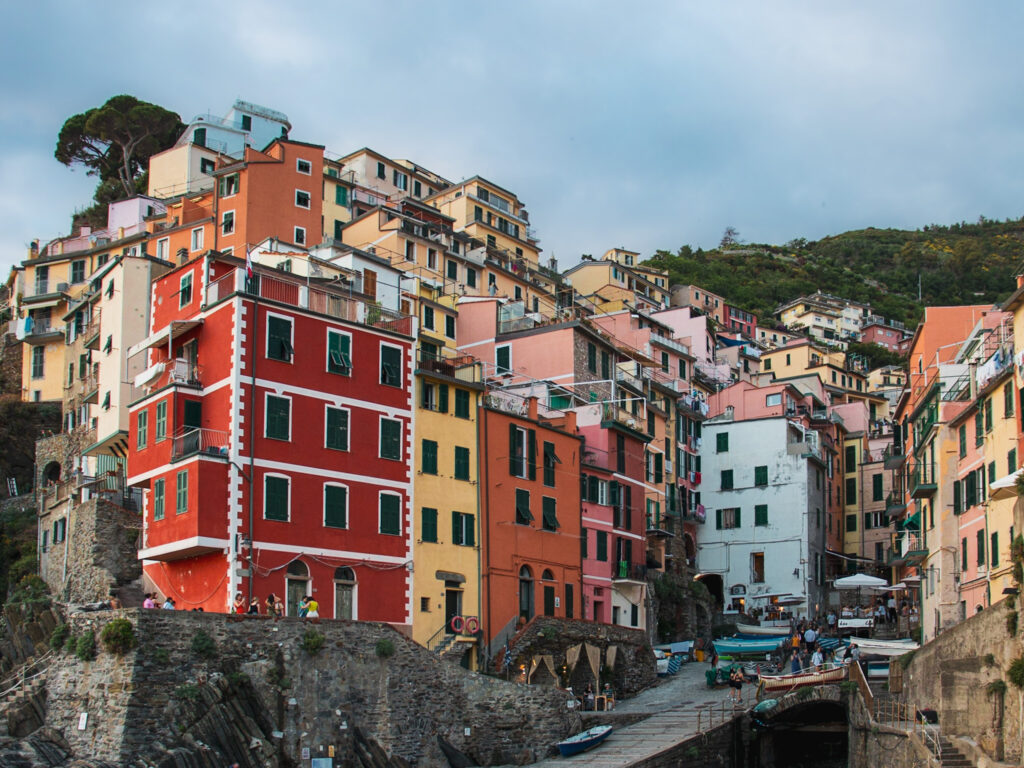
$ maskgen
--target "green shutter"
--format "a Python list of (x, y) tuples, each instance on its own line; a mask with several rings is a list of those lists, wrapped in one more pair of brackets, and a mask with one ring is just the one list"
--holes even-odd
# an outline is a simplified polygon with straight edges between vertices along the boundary
[(768, 505), (755, 505), (755, 526), (768, 526)]
[(326, 447), (333, 449), (348, 451), (348, 412), (342, 409), (332, 408), (327, 408), (326, 443)]
[(177, 473), (176, 480), (176, 513), (181, 514), (186, 513), (188, 509), (188, 469)]
[(588, 342), (587, 347), (587, 365), (589, 371), (596, 374), (597, 370), (597, 353), (596, 346), (592, 343)]
[(741, 525), (741, 512), (740, 508), (735, 508), (735, 527), (740, 529)]
[(468, 419), (470, 416), (469, 410), (470, 406), (469, 404), (470, 400), (469, 390), (455, 388), (455, 417), (464, 418)]
[(349, 376), (351, 369), (350, 336), (331, 331), (328, 335), (328, 372)]
[(428, 440), (422, 440), (421, 461), (421, 473), (434, 475), (438, 474), (437, 455), (437, 450), (438, 446), (436, 441)]
[(506, 346), (497, 347), (496, 352), (496, 366), (499, 372), (509, 371), (511, 369), (510, 360), (510, 347), (506, 345)]
[(380, 349), (380, 354), (381, 368), (380, 379), (381, 383), (391, 386), (397, 387), (401, 387), (402, 383), (402, 351), (394, 347), (382, 345)]
[(956, 516), (962, 513), (962, 489), (960, 481), (953, 481), (953, 511)]
[(438, 391), (438, 412), (443, 413), (448, 413), (448, 404), (449, 398), (448, 385), (440, 384)]
[(556, 499), (549, 497), (543, 497), (542, 503), (543, 525), (544, 529), (553, 531), (558, 529), (559, 526), (556, 513), (557, 506)]
[(380, 457), (385, 458), (399, 460), (401, 459), (401, 422), (389, 419), (381, 419), (380, 426)]
[(272, 476), (265, 476), (265, 520), (288, 521), (288, 504), (289, 482), (287, 478)]
[(857, 531), (857, 514), (847, 514), (846, 517), (846, 530), (849, 534)]
[(755, 486), (764, 486), (768, 484), (768, 466), (755, 466)]
[(596, 531), (597, 537), (597, 555), (596, 559), (599, 561), (608, 561), (607, 544), (607, 532), (599, 530), (600, 531)]
[(165, 479), (158, 479), (154, 481), (153, 492), (153, 500), (154, 520), (161, 520), (164, 518), (165, 496)]
[(729, 436), (727, 432), (721, 432), (716, 435), (716, 448), (717, 452), (728, 452), (728, 438)]
[(459, 480), (470, 480), (470, 462), (469, 449), (465, 447), (456, 446), (454, 451), (455, 467), (455, 478)]
[(290, 406), (291, 402), (289, 399), (268, 395), (266, 399), (266, 425), (265, 430), (267, 438), (283, 440), (290, 440)]
[(528, 440), (528, 452), (527, 456), (528, 462), (528, 479), (532, 480), (536, 480), (536, 431), (532, 429), (527, 430)]
[(274, 316), (269, 316), (268, 323), (267, 357), (271, 359), (289, 362), (292, 355), (291, 334), (292, 324), (290, 320)]
[(663, 482), (663, 454), (658, 453), (654, 455), (654, 483), (659, 484)]
[(457, 512), (452, 512), (452, 543), (458, 545), (463, 544), (462, 526), (461, 513)]
[(515, 476), (519, 476), (522, 472), (522, 457), (516, 456), (517, 440), (517, 428), (515, 424), (509, 424), (509, 455), (510, 475)]
[(335, 201), (337, 205), (344, 206), (348, 205), (348, 189), (340, 184), (335, 186)]
[(390, 494), (380, 494), (380, 532), (383, 534), (396, 535), (400, 535), (400, 497)]
[(722, 528), (722, 510), (717, 508), (716, 513), (716, 529), (721, 530)]
[(621, 489), (618, 481), (613, 480), (610, 482), (609, 499), (611, 506), (618, 507), (621, 502)]
[(325, 527), (347, 528), (347, 489), (340, 486), (326, 485), (324, 496), (324, 523)]
[(516, 489), (516, 520), (517, 524), (527, 524), (534, 519), (530, 507), (530, 496), (529, 491), (522, 489)]
[(880, 473), (875, 473), (872, 478), (873, 488), (873, 501), (880, 501), (884, 499), (883, 484), (883, 475)]
[(421, 511), (421, 533), (422, 541), (427, 542), (437, 542), (437, 509), (424, 507)]

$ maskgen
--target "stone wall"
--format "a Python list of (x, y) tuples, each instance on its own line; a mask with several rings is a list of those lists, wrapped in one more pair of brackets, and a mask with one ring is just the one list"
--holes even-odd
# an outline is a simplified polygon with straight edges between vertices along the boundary
[(84, 603), (105, 600), (113, 588), (132, 582), (142, 576), (142, 567), (137, 555), (141, 528), (141, 517), (137, 514), (101, 498), (92, 498), (76, 506), (71, 514), (69, 541), (69, 568), (67, 580), (61, 597), (67, 601)]
[[(13, 333), (2, 333), (0, 337), (0, 394), (10, 394), (21, 395), (21, 382), (23, 358), (23, 344), (16, 339)], [(0, 326), (6, 327), (1, 318)]]
[(1000, 724), (999, 698), (988, 695), (986, 688), (993, 681), (1006, 679), (1006, 671), (1012, 661), (1024, 654), (1024, 648), (1019, 629), (1016, 637), (1010, 637), (1007, 628), (1007, 614), (1012, 609), (1007, 598), (947, 630), (917, 651), (904, 677), (904, 696), (916, 709), (935, 708), (944, 735), (972, 737), (990, 757), (996, 757), (1002, 746), (1006, 761), (1022, 761), (1022, 733), (1019, 725), (1023, 717), (1020, 692), (1010, 684), (1002, 700), (1003, 711)]
[(756, 764), (750, 753), (750, 740), (746, 731), (744, 718), (736, 718), (721, 725), (697, 735), (653, 757), (634, 763), (630, 768), (742, 768), (746, 766)]
[[(372, 765), (448, 765), (438, 743), (441, 738), (479, 765), (526, 764), (550, 754), (556, 743), (579, 727), (579, 714), (567, 707), (568, 695), (552, 687), (520, 685), (478, 675), (443, 661), (386, 625), (328, 620), (315, 624), (299, 620), (140, 609), (72, 614), (73, 635), (90, 630), (98, 635), (109, 620), (122, 615), (134, 624), (140, 645), (122, 658), (101, 649), (95, 661), (82, 662), (68, 652), (60, 655), (50, 668), (46, 726), (71, 755), (118, 765), (249, 766), (299, 765), (306, 747), (313, 757), (326, 757), (333, 746), (338, 766), (356, 765), (355, 752), (378, 756)], [(193, 640), (201, 631), (214, 640), (214, 654), (206, 658), (193, 649)], [(303, 649), (303, 638), (310, 630), (323, 636), (322, 650), (315, 656)], [(395, 652), (382, 658), (375, 649), (385, 640)], [(79, 727), (81, 713), (89, 713), (85, 729)]]
[[(512, 663), (508, 669), (509, 676), (515, 677), (529, 670), (533, 659), (545, 655), (551, 655), (557, 673), (562, 676), (568, 650), (584, 642), (601, 649), (601, 662), (603, 667), (608, 646), (616, 646), (614, 669), (605, 669), (602, 674), (602, 683), (609, 681), (618, 697), (630, 697), (653, 684), (656, 679), (656, 662), (645, 631), (590, 621), (537, 616), (513, 638), (510, 644)], [(593, 684), (593, 674), (585, 654), (581, 653), (575, 669), (570, 673), (566, 667), (563, 679), (554, 680), (543, 666), (535, 674), (533, 682), (540, 685), (567, 684), (581, 691), (589, 684)], [(494, 671), (501, 674), (506, 669), (503, 654), (498, 654), (494, 664)]]

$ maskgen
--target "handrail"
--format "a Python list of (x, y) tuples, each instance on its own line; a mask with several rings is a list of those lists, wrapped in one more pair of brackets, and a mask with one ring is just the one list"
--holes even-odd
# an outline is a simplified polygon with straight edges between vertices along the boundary
[(875, 704), (874, 697), (859, 661), (852, 661), (849, 666), (850, 672), (850, 677), (854, 678), (862, 697), (869, 712), (873, 716), (875, 712)]

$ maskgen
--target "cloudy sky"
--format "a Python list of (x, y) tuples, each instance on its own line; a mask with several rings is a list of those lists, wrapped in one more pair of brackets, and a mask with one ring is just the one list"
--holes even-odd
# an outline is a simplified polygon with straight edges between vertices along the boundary
[(294, 137), (342, 153), (364, 146), (414, 161), (454, 180), (479, 174), (514, 191), (527, 205), (546, 252), (567, 268), (585, 254), (622, 246), (647, 253), (684, 244), (715, 246), (728, 225), (746, 242), (782, 242), (868, 226), (915, 228), (928, 224), (1024, 215), (1024, 152), (1019, 41), (1024, 4), (1007, 2), (633, 2), (588, 1), (287, 3), (269, 2), (80, 3), (37, 1), (6, 5), (0, 40), (0, 96), (0, 273), (23, 258), (28, 241), (66, 235), (72, 210), (89, 202), (95, 181), (54, 161), (51, 152), (64, 119), (124, 92), (179, 112), (186, 121), (198, 113), (224, 114), (237, 97), (286, 112)]

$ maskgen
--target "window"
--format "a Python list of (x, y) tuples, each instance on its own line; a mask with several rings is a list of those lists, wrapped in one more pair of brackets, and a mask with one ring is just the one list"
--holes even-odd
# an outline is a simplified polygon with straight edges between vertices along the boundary
[(324, 527), (347, 529), (347, 512), (348, 490), (345, 486), (333, 484), (324, 484)]
[(296, 171), (301, 174), (307, 175), (311, 175), (312, 166), (310, 162), (306, 160), (302, 159), (296, 159)]
[(601, 375), (602, 379), (607, 380), (611, 379), (610, 360), (610, 354), (605, 350), (601, 350)]
[(968, 567), (968, 541), (966, 537), (963, 537), (961, 543), (961, 571), (966, 571)]
[(852, 445), (846, 447), (845, 452), (845, 473), (852, 473), (856, 467), (856, 446)]
[(335, 203), (340, 206), (347, 207), (348, 205), (348, 189), (340, 184), (335, 187)]
[(1014, 399), (1013, 384), (1009, 383), (1003, 387), (1004, 411), (1004, 418), (1011, 418), (1014, 414)]
[(327, 349), (328, 353), (327, 372), (347, 376), (351, 374), (351, 337), (347, 334), (329, 329), (327, 333)]
[(533, 480), (536, 476), (536, 431), (532, 429), (525, 429), (510, 423), (509, 459), (510, 463), (510, 472), (512, 476)]
[(85, 279), (85, 274), (86, 264), (85, 260), (76, 260), (71, 263), (71, 268), (70, 279), (71, 283), (82, 283)]
[(39, 379), (44, 377), (45, 347), (41, 346), (34, 346), (32, 349), (32, 372), (31, 374), (33, 379)]
[(164, 519), (165, 499), (165, 480), (161, 478), (154, 481), (153, 488), (153, 518), (155, 521)]
[(587, 367), (589, 372), (596, 374), (597, 372), (597, 349), (595, 344), (588, 342), (587, 345)]
[(766, 396), (766, 406), (768, 407), (781, 405), (781, 400), (782, 396), (781, 393), (776, 393), (774, 394), (770, 394)]
[(288, 441), (290, 440), (290, 408), (291, 402), (290, 398), (267, 394), (265, 412), (265, 438)]
[(475, 288), (477, 285), (477, 271), (474, 269), (466, 267), (466, 283), (467, 287), (471, 288)]
[(404, 173), (402, 173), (397, 170), (393, 170), (393, 180), (394, 186), (403, 191), (407, 190), (408, 184), (408, 176)]
[(184, 470), (176, 473), (176, 514), (185, 514), (188, 510), (188, 470)]
[(194, 252), (202, 250), (204, 243), (204, 231), (202, 227), (191, 230), (190, 250)]
[(595, 532), (596, 534), (596, 559), (599, 561), (608, 561), (608, 553), (607, 532), (600, 530)]
[(963, 500), (962, 496), (963, 492), (963, 482), (954, 479), (953, 486), (953, 511), (954, 515), (958, 515), (962, 513), (963, 509)]
[(401, 460), (401, 437), (402, 425), (401, 421), (381, 417), (379, 430), (380, 456), (382, 458), (396, 460)]
[(421, 510), (421, 540), (425, 542), (437, 542), (437, 509), (424, 507)]
[(454, 477), (458, 480), (470, 480), (470, 452), (468, 448), (457, 446), (454, 449)]
[[(999, 566), (999, 561), (998, 532), (992, 532), (990, 538), (990, 563), (993, 569)], [(1006, 386), (1009, 388), (1010, 384)]]
[(458, 280), (458, 263), (454, 260), (446, 260), (446, 277), (451, 280), (456, 281)]
[(421, 443), (421, 471), (423, 474), (438, 475), (437, 452), (438, 445), (436, 441), (424, 439)]
[(137, 415), (136, 419), (137, 441), (137, 450), (145, 449), (148, 438), (148, 411), (142, 410)]
[(716, 530), (740, 528), (740, 508), (728, 508), (726, 509), (720, 509), (716, 510)]
[(542, 499), (542, 526), (544, 530), (552, 531), (556, 531), (559, 526), (556, 513), (557, 507), (555, 498), (545, 496)]
[(456, 320), (454, 316), (446, 315), (445, 318), (445, 336), (451, 339), (455, 339), (456, 333)]
[(764, 552), (753, 552), (751, 555), (751, 583), (763, 583), (765, 579), (765, 573)]
[(166, 400), (156, 404), (155, 433), (154, 439), (156, 443), (166, 438), (167, 414), (167, 402)]
[(845, 492), (846, 494), (845, 505), (852, 505), (857, 503), (857, 480), (855, 477), (846, 479), (845, 484)]
[(401, 499), (399, 495), (388, 493), (381, 493), (379, 499), (379, 527), (380, 533), (390, 535), (401, 535), (401, 521), (400, 517)]
[(179, 308), (182, 308), (191, 303), (192, 299), (193, 274), (191, 272), (182, 276), (180, 280), (179, 295)]
[(987, 433), (991, 431), (993, 426), (993, 401), (991, 397), (985, 401), (984, 408), (985, 432)]
[(475, 547), (475, 520), (474, 515), (452, 511), (452, 543), (456, 545)]
[(458, 418), (470, 419), (470, 394), (468, 390), (458, 389), (454, 389), (454, 396), (455, 403), (454, 414)]
[(305, 228), (296, 226), (294, 229), (294, 233), (293, 237), (294, 243), (300, 245), (304, 245), (306, 241), (306, 233)]
[(428, 306), (424, 306), (423, 311), (423, 325), (426, 330), (434, 330), (434, 309)]
[(325, 422), (325, 446), (330, 449), (345, 451), (349, 451), (349, 410), (327, 406)]
[(243, 131), (251, 131), (252, 125), (252, 116), (243, 114), (241, 117), (241, 127)]
[(977, 564), (979, 567), (985, 564), (985, 533), (984, 529), (979, 529), (977, 532)]
[(768, 485), (768, 469), (767, 465), (755, 466), (755, 486), (764, 486)]
[(528, 525), (534, 519), (530, 509), (530, 495), (529, 491), (522, 489), (516, 489), (515, 494), (515, 523), (521, 525)]
[(401, 387), (402, 351), (400, 348), (387, 345), (381, 343), (380, 352), (380, 361), (381, 365), (380, 382), (386, 385), (396, 387)]
[(884, 500), (883, 485), (883, 477), (882, 473), (875, 473), (872, 477), (872, 500), (877, 502)]
[(554, 443), (544, 441), (543, 446), (543, 482), (545, 486), (551, 487), (555, 487), (555, 467), (556, 463), (561, 463), (555, 452), (555, 447)]
[(293, 345), (292, 334), (293, 328), (291, 319), (275, 315), (268, 315), (267, 322), (267, 332), (266, 355), (268, 359), (290, 362), (293, 354)]
[(162, 238), (157, 241), (156, 246), (156, 258), (166, 261), (169, 260), (169, 238)]
[(997, 472), (996, 463), (993, 461), (988, 464), (988, 480), (989, 484), (995, 482), (997, 478)]
[(975, 421), (975, 445), (979, 446), (983, 443), (984, 437), (984, 421), (983, 406), (975, 414), (974, 423)]
[(499, 373), (507, 372), (511, 372), (511, 347), (508, 345), (496, 347), (496, 366)]
[(768, 505), (755, 505), (755, 526), (768, 526)]
[(200, 158), (200, 171), (202, 174), (211, 175), (215, 171), (216, 167), (214, 160), (207, 158)]
[(379, 179), (386, 179), (386, 170), (384, 162), (377, 162), (377, 168), (376, 177)]
[(1018, 470), (1017, 464), (1016, 449), (1011, 449), (1007, 455), (1007, 472), (1012, 474)]
[(857, 531), (857, 516), (855, 513), (846, 515), (846, 530), (849, 534)]
[(716, 435), (716, 452), (720, 453), (729, 451), (729, 434), (726, 432), (721, 432)]
[(414, 196), (418, 197), (422, 196), (422, 186), (420, 181), (414, 180), (413, 188), (413, 192)]
[(112, 335), (108, 335), (105, 341), (103, 349), (104, 353), (109, 354), (112, 350)]
[(721, 490), (729, 490), (733, 489), (733, 470), (721, 470)]
[(959, 458), (965, 458), (967, 453), (967, 429), (966, 424), (960, 426), (958, 430), (959, 444)]
[(436, 249), (430, 248), (427, 254), (427, 266), (429, 270), (436, 271), (437, 269), (437, 253)]
[(229, 235), (235, 232), (235, 211), (223, 211), (221, 223), (222, 235)]
[(224, 198), (233, 196), (238, 193), (240, 186), (240, 174), (234, 173), (221, 177), (218, 183), (219, 193), (219, 197)]

